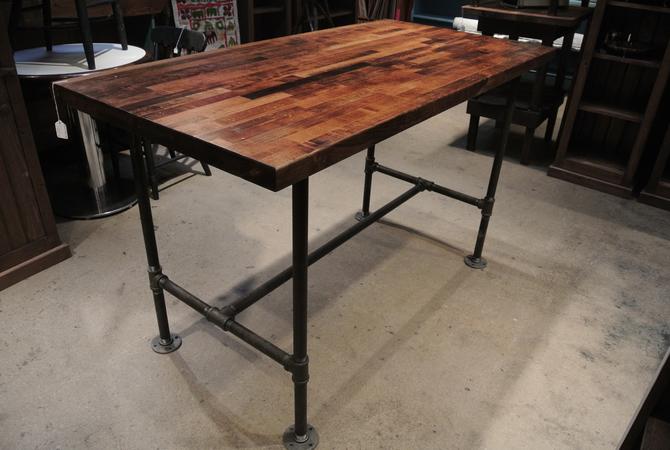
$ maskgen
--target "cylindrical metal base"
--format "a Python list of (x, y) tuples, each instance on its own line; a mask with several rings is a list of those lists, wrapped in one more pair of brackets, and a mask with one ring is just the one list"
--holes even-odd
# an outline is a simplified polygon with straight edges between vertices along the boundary
[(283, 435), (283, 444), (286, 449), (294, 450), (313, 449), (317, 447), (319, 442), (319, 437), (315, 427), (308, 423), (306, 439), (302, 442), (296, 441), (295, 429), (293, 425), (286, 430)]
[(355, 215), (355, 219), (360, 222), (360, 221), (364, 220), (368, 215), (369, 217), (369, 213), (366, 214), (362, 211), (358, 211)]
[(487, 260), (484, 258), (480, 257), (478, 258), (473, 255), (469, 255), (464, 258), (464, 261), (467, 266), (471, 268), (478, 269), (484, 269), (487, 265)]
[(165, 344), (161, 339), (159, 335), (153, 338), (151, 342), (151, 346), (154, 352), (161, 354), (165, 354), (173, 352), (177, 350), (182, 344), (182, 340), (179, 336), (175, 334), (171, 334), (171, 343)]

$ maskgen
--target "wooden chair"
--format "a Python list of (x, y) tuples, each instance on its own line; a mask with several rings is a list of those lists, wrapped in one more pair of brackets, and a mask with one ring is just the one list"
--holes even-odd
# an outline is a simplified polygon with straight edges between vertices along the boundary
[[(544, 138), (547, 143), (551, 142), (558, 112), (564, 97), (564, 93), (561, 89), (544, 86), (546, 68), (536, 75), (540, 80), (534, 80), (529, 77), (524, 77), (518, 91), (512, 123), (526, 127), (519, 161), (526, 166), (529, 162), (532, 144), (536, 130), (543, 122), (548, 121)], [(498, 128), (504, 119), (505, 101), (509, 87), (503, 86), (470, 100), (467, 105), (467, 112), (470, 116), (470, 120), (466, 148), (471, 151), (475, 150), (480, 117), (494, 119)]]
[[(161, 26), (155, 28), (151, 31), (150, 38), (153, 44), (153, 56), (154, 60), (166, 59), (179, 56), (184, 52), (188, 54), (204, 51), (207, 45), (206, 37), (203, 33), (176, 27)], [(163, 166), (177, 161), (186, 158), (186, 156), (175, 152), (174, 149), (168, 148), (170, 158), (158, 164), (155, 164), (154, 152), (152, 144), (145, 140), (144, 143), (144, 149), (147, 165), (147, 169), (152, 191), (152, 198), (156, 200), (159, 198), (156, 169)], [(204, 162), (200, 162), (206, 176), (211, 176), (211, 171), (208, 165)]]
[[(51, 0), (45, 0), (35, 5), (23, 7), (23, 0), (12, 0), (12, 7), (10, 19), (10, 30), (25, 29), (43, 29), (46, 49), (51, 51), (53, 47), (53, 31), (60, 29), (70, 29), (78, 27), (81, 33), (84, 50), (89, 70), (95, 70), (95, 57), (88, 9), (103, 5), (109, 5), (116, 24), (120, 44), (125, 51), (128, 47), (127, 38), (121, 9), (118, 0), (75, 0), (77, 14), (77, 18), (52, 17), (51, 8)], [(21, 27), (20, 24), (23, 13), (30, 10), (42, 10), (42, 26)]]

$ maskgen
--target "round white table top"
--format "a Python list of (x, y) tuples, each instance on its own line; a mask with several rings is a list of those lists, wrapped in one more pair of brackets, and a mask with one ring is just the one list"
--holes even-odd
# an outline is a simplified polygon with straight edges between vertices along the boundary
[(48, 51), (43, 47), (22, 50), (14, 52), (17, 74), (22, 77), (51, 77), (79, 75), (122, 66), (133, 63), (143, 58), (146, 53), (144, 49), (129, 45), (127, 50), (123, 50), (120, 44), (110, 43), (94, 43), (96, 69), (92, 71), (88, 69), (82, 43), (70, 44), (54, 45), (52, 51)]

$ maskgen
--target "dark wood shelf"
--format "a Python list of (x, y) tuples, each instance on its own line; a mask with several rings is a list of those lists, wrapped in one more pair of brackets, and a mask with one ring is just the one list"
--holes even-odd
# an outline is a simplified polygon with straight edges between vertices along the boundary
[(629, 2), (618, 0), (611, 0), (606, 3), (610, 6), (640, 10), (652, 12), (663, 13), (670, 13), (670, 7), (644, 4), (633, 2)]
[(595, 155), (589, 154), (588, 149), (583, 144), (573, 149), (574, 153), (550, 166), (548, 175), (590, 188), (602, 191), (625, 198), (630, 198), (633, 191), (622, 183), (626, 168), (624, 163), (601, 155)]
[(610, 61), (642, 67), (656, 69), (660, 68), (660, 61), (656, 60), (647, 60), (635, 58), (625, 57), (598, 52), (597, 52), (592, 56), (596, 59)]
[(285, 11), (285, 8), (282, 6), (257, 6), (259, 7), (254, 7), (253, 13), (256, 15), (267, 14), (280, 13)]
[(605, 160), (598, 158), (593, 158), (586, 156), (569, 156), (564, 159), (551, 165), (548, 171), (548, 175), (557, 178), (624, 198), (632, 198), (632, 190), (621, 183), (625, 170), (624, 166), (613, 161)]
[(641, 123), (643, 119), (643, 114), (638, 112), (623, 108), (615, 107), (596, 102), (586, 101), (582, 101), (579, 106), (579, 110), (596, 114), (602, 115), (636, 123)]

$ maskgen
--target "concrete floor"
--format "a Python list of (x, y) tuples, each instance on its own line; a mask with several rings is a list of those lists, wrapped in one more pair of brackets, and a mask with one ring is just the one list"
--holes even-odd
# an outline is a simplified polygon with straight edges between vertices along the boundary
[[(319, 429), (322, 449), (505, 449), (612, 448), (617, 444), (670, 342), (668, 289), (670, 274), (670, 213), (546, 177), (544, 167), (522, 167), (513, 153), (505, 164), (485, 252), (491, 264), (485, 271), (469, 270), (461, 260), (474, 244), (479, 215), (475, 209), (430, 193), (417, 197), (312, 267), (310, 274), (310, 421)], [(163, 357), (148, 348), (157, 328), (147, 282), (137, 207), (124, 213), (104, 220), (61, 223), (59, 231), (75, 252), (72, 258), (0, 293), (0, 448), (7, 449), (223, 449), (279, 448), (280, 435), (292, 419), (291, 378), (278, 365), (207, 323), (187, 307), (169, 299), (172, 328), (185, 338), (180, 351)], [(246, 291), (288, 263), (290, 256), (290, 189), (276, 195), (218, 171), (210, 178), (195, 176), (164, 190), (153, 208), (165, 272), (192, 291), (220, 306), (234, 293)], [(378, 158), (385, 163), (478, 195), (483, 191), (498, 137), (489, 121), (482, 126), (479, 154), (462, 150), (467, 123), (462, 105), (379, 145)], [(314, 245), (351, 223), (361, 200), (363, 158), (362, 153), (312, 178), (310, 231)], [(290, 288), (287, 284), (240, 316), (240, 321), (285, 348), (290, 349)], [(402, 183), (377, 175), (374, 182), (373, 204), (381, 204), (406, 188)]]

